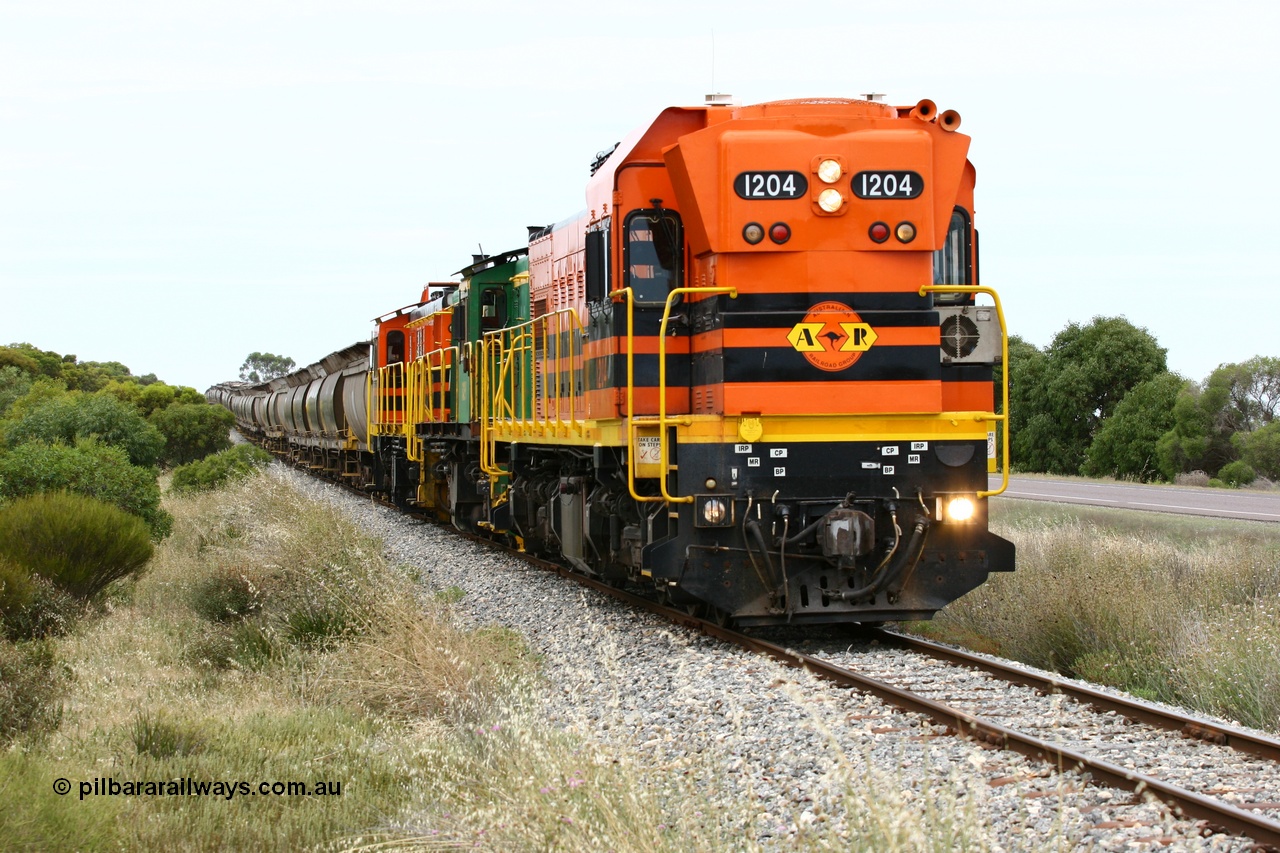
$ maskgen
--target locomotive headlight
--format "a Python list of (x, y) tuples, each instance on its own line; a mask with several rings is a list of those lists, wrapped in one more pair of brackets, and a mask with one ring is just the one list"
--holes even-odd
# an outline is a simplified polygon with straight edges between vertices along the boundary
[(824, 211), (830, 213), (834, 213), (840, 210), (844, 203), (844, 199), (839, 191), (833, 188), (824, 189), (819, 195), (818, 200), (819, 207)]
[(957, 522), (966, 522), (973, 518), (975, 511), (975, 506), (973, 500), (967, 497), (954, 498), (947, 502), (946, 507), (946, 517), (948, 521)]
[(832, 184), (839, 180), (842, 175), (842, 169), (838, 161), (831, 159), (825, 159), (818, 164), (817, 171), (818, 177), (825, 183)]
[(727, 508), (724, 502), (718, 498), (711, 498), (706, 500), (702, 507), (703, 517), (706, 522), (711, 525), (721, 525), (727, 516)]

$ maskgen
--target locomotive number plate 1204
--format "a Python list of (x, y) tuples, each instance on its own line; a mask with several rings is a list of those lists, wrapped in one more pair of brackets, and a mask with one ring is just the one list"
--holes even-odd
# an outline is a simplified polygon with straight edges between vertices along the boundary
[(733, 181), (734, 192), (742, 199), (793, 199), (802, 197), (808, 189), (806, 176), (797, 171), (759, 171), (740, 173)]
[(918, 197), (924, 189), (922, 176), (913, 171), (861, 171), (854, 175), (851, 188), (856, 197), (867, 199), (912, 199)]

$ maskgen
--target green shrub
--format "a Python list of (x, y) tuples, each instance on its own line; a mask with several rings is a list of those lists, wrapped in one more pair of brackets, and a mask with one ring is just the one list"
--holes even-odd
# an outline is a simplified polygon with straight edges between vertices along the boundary
[(54, 492), (35, 495), (17, 500), (0, 509), (0, 553), (76, 597), (87, 600), (96, 596), (112, 583), (140, 572), (152, 555), (153, 549), (147, 528), (141, 520), (101, 501), (66, 492)]
[(35, 596), (34, 586), (29, 571), (0, 554), (0, 619), (7, 624), (9, 615), (28, 608)]
[(271, 460), (270, 454), (250, 444), (241, 444), (194, 462), (174, 468), (171, 487), (177, 493), (190, 493), (214, 489), (231, 481), (243, 478), (266, 466)]
[(172, 526), (172, 517), (159, 506), (161, 497), (155, 470), (131, 465), (124, 451), (87, 438), (73, 447), (33, 442), (21, 445), (8, 452), (0, 452), (0, 501), (47, 492), (65, 490), (100, 500), (143, 519), (150, 529), (153, 540), (159, 541), (168, 535)]
[[(4, 415), (15, 401), (27, 394), (33, 382), (32, 374), (12, 364), (0, 364), (0, 416)], [(4, 348), (0, 348), (0, 362), (3, 361)]]
[(166, 437), (161, 459), (165, 465), (172, 466), (188, 464), (232, 447), (229, 432), (234, 423), (234, 417), (229, 410), (203, 402), (196, 404), (176, 404), (156, 411), (149, 417), (150, 421)]
[(1234, 461), (1222, 467), (1218, 474), (1218, 478), (1230, 487), (1238, 488), (1251, 483), (1256, 479), (1256, 473), (1253, 468), (1243, 461)]
[(0, 641), (0, 742), (7, 741), (25, 732), (55, 729), (61, 720), (62, 710), (59, 700), (65, 671), (58, 663), (51, 644), (44, 641), (13, 644)]
[(94, 438), (102, 443), (120, 448), (126, 452), (131, 464), (143, 467), (155, 467), (165, 444), (165, 438), (156, 427), (147, 422), (135, 407), (109, 394), (64, 394), (37, 402), (6, 428), (7, 441), (12, 446), (34, 441), (50, 444), (74, 445), (79, 439)]

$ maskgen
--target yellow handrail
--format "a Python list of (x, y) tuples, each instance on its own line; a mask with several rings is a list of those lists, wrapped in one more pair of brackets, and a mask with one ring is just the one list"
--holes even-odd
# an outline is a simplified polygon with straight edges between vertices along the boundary
[(634, 305), (633, 290), (630, 286), (610, 292), (611, 297), (620, 296), (625, 297), (627, 304), (627, 340), (626, 369), (627, 373), (626, 414), (628, 487), (632, 498), (638, 502), (660, 502), (662, 497), (640, 495), (635, 489), (634, 387)]
[(1007, 328), (1001, 303), (998, 294), (991, 288), (983, 286), (961, 285), (926, 285), (919, 288), (919, 295), (923, 296), (929, 293), (945, 293), (986, 294), (992, 298), (1001, 330), (1002, 356), (1002, 413), (973, 413), (974, 419), (980, 421), (992, 421), (1005, 424), (1002, 433), (1002, 457), (1001, 472), (1002, 479), (1000, 488), (993, 490), (981, 490), (976, 493), (979, 498), (985, 498), (1001, 494), (1007, 489), (1009, 482), (1009, 380), (1010, 376)]
[(634, 297), (632, 288), (626, 287), (609, 294), (625, 296), (628, 304), (627, 327), (627, 391), (628, 485), (633, 499), (643, 502), (693, 503), (694, 496), (675, 497), (670, 494), (667, 487), (669, 467), (669, 450), (666, 437), (667, 427), (671, 425), (688, 424), (688, 420), (668, 419), (666, 413), (666, 331), (675, 299), (687, 293), (698, 293), (712, 295), (727, 294), (735, 300), (738, 295), (735, 287), (684, 287), (671, 289), (668, 293), (659, 327), (659, 384), (658, 389), (659, 411), (656, 421), (645, 418), (644, 423), (656, 423), (659, 429), (660, 497), (639, 495), (635, 489), (635, 429), (637, 418), (634, 413)]
[(500, 347), (501, 341), (491, 339), (487, 333), (480, 343), (481, 349), (481, 356), (476, 366), (480, 375), (480, 384), (479, 415), (478, 420), (480, 429), (479, 446), (481, 471), (489, 476), (491, 484), (509, 472), (496, 465), (493, 460), (496, 455), (496, 440), (493, 436), (493, 426), (491, 421), (490, 378), (489, 360), (494, 347)]

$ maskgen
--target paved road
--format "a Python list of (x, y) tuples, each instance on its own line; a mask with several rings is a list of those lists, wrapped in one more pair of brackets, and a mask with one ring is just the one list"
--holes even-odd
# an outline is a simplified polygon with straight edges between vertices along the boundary
[[(1280, 522), (1280, 492), (1270, 492), (1089, 482), (1018, 477), (1013, 476), (1004, 497), (1162, 512), (1276, 522)], [(999, 488), (999, 477), (993, 477), (992, 488)]]

